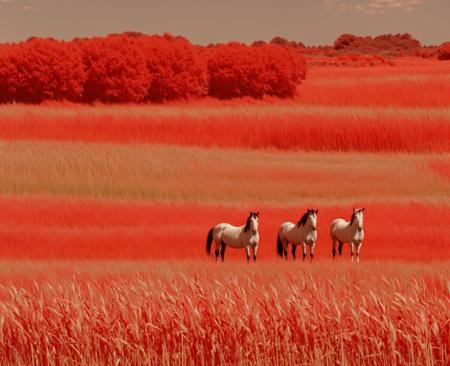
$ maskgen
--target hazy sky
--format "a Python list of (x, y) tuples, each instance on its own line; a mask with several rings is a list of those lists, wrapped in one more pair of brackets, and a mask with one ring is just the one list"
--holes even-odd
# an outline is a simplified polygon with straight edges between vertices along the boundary
[(151, 34), (167, 32), (188, 37), (192, 42), (203, 44), (235, 40), (248, 42), (261, 39), (268, 40), (277, 35), (309, 44), (331, 44), (341, 33), (352, 33), (362, 35), (374, 35), (384, 33), (400, 33), (408, 32), (425, 44), (439, 44), (450, 39), (450, 0), (220, 0), (20, 0), (0, 0), (0, 42), (22, 40), (32, 36), (51, 36), (57, 38), (70, 39), (77, 36), (103, 35), (109, 33), (133, 30)]

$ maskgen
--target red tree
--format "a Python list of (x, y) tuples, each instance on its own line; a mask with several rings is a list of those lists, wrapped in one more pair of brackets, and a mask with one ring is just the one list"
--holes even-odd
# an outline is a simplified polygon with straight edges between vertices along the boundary
[(27, 42), (1, 47), (6, 47), (2, 53), (0, 71), (0, 82), (6, 91), (1, 98), (7, 101), (15, 101), (29, 103), (39, 103), (46, 100), (69, 100), (74, 101), (79, 99), (82, 93), (85, 75), (80, 52), (74, 44), (43, 38), (30, 38)]
[(145, 54), (146, 64), (150, 77), (150, 81), (147, 95), (147, 99), (151, 101), (161, 101), (192, 98), (203, 96), (207, 94), (207, 83), (206, 66), (204, 60), (200, 57), (199, 50), (192, 45), (189, 41), (182, 37), (174, 37), (166, 33), (164, 36), (153, 36), (145, 38)]
[(450, 42), (445, 42), (447, 43), (443, 43), (438, 49), (438, 59), (441, 60), (450, 60)]
[(115, 35), (102, 38), (97, 37), (88, 40), (78, 41), (83, 50), (83, 58), (87, 73), (87, 78), (84, 95), (85, 100), (90, 102), (97, 101), (108, 103), (138, 103), (143, 101), (146, 96), (150, 81), (150, 76), (146, 66), (145, 54), (143, 50), (143, 41), (138, 37), (130, 37), (119, 35)]
[(293, 96), (300, 81), (305, 77), (306, 67), (303, 57), (291, 49), (272, 44), (268, 44), (251, 47), (238, 43), (230, 43), (208, 49), (208, 59), (209, 91), (211, 95), (222, 99), (249, 96), (256, 98), (261, 98), (265, 95), (284, 97)]
[(14, 101), (16, 98), (19, 85), (18, 81), (19, 81), (17, 70), (17, 66), (14, 55), (16, 55), (18, 51), (18, 46), (16, 45), (5, 44), (0, 46), (0, 103), (4, 103)]

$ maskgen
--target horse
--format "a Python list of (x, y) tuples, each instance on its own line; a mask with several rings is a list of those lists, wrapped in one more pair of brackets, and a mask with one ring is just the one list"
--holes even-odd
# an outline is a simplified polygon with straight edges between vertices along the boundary
[(225, 251), (227, 247), (234, 248), (245, 248), (247, 260), (247, 262), (250, 262), (250, 249), (252, 249), (254, 263), (256, 260), (259, 241), (259, 234), (258, 230), (259, 222), (259, 212), (250, 212), (245, 225), (237, 227), (226, 223), (220, 223), (210, 229), (207, 236), (206, 249), (207, 254), (210, 255), (211, 253), (212, 240), (215, 244), (215, 257), (217, 261), (220, 252), (221, 259), (224, 260)]
[(317, 239), (317, 219), (318, 209), (307, 209), (307, 210), (296, 224), (289, 222), (284, 222), (280, 227), (277, 238), (277, 253), (282, 258), (284, 253), (284, 256), (287, 261), (288, 251), (288, 244), (291, 243), (292, 247), (292, 255), (295, 260), (296, 258), (296, 251), (297, 245), (302, 245), (303, 253), (303, 260), (305, 260), (306, 254), (306, 245), (310, 245), (310, 257), (312, 262), (314, 254), (314, 250)]
[(357, 262), (359, 262), (359, 256), (361, 247), (364, 237), (363, 222), (364, 208), (357, 209), (353, 208), (353, 213), (349, 222), (341, 218), (333, 220), (330, 225), (330, 234), (332, 242), (332, 253), (334, 258), (336, 254), (336, 240), (339, 244), (338, 248), (340, 257), (342, 254), (342, 250), (343, 244), (347, 242), (350, 244), (351, 254), (351, 259), (353, 262), (354, 250), (355, 245), (356, 249)]

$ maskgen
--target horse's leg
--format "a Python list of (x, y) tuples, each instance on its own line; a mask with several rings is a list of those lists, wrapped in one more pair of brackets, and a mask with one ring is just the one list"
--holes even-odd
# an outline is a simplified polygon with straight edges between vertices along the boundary
[(221, 246), (221, 240), (220, 242), (219, 240), (215, 242), (215, 258), (217, 262), (218, 259)]
[(313, 259), (315, 246), (316, 244), (317, 243), (313, 242), (310, 247), (310, 258), (312, 262)]
[(359, 256), (360, 250), (362, 243), (363, 242), (359, 242), (356, 247), (357, 262), (359, 262)]
[(351, 260), (353, 263), (354, 257), (354, 243), (352, 242), (350, 242), (351, 256)]
[(296, 253), (297, 245), (292, 244), (292, 254), (294, 261), (296, 258)]
[(306, 254), (306, 243), (302, 243), (303, 255), (303, 261), (305, 260)]
[(334, 237), (332, 240), (332, 252), (333, 258), (335, 258), (336, 252), (336, 240)]
[(258, 248), (258, 245), (257, 245), (253, 247), (253, 257), (255, 263), (256, 261), (257, 252)]
[(289, 245), (288, 241), (285, 241), (284, 243), (283, 241), (284, 255), (286, 261), (288, 258), (288, 252), (287, 247), (288, 249), (288, 243)]
[(224, 256), (226, 248), (226, 245), (223, 241), (222, 243), (220, 253), (222, 262), (224, 262)]
[(339, 240), (338, 241), (339, 244), (338, 248), (339, 256), (342, 256), (343, 242)]
[(249, 263), (250, 259), (250, 246), (246, 246), (245, 248), (247, 260), (247, 263)]

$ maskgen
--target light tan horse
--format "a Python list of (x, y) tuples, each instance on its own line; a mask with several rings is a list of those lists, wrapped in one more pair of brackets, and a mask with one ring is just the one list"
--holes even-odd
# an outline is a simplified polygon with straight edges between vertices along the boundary
[(245, 248), (247, 260), (248, 263), (250, 260), (250, 251), (252, 248), (254, 261), (256, 261), (257, 252), (259, 243), (259, 234), (258, 230), (259, 224), (259, 212), (250, 212), (250, 213), (245, 225), (237, 227), (226, 223), (220, 223), (209, 230), (206, 243), (206, 251), (209, 256), (211, 252), (212, 240), (215, 244), (215, 256), (217, 261), (220, 252), (222, 261), (224, 261), (224, 255), (227, 247), (234, 248)]
[(305, 260), (306, 254), (306, 246), (310, 245), (310, 258), (313, 259), (315, 246), (317, 239), (317, 218), (318, 210), (308, 209), (307, 210), (296, 225), (291, 222), (284, 222), (280, 227), (277, 238), (277, 251), (279, 256), (287, 258), (288, 254), (287, 247), (290, 242), (292, 246), (292, 253), (294, 260), (296, 257), (296, 251), (297, 245), (302, 245), (303, 253), (303, 260)]
[(363, 219), (364, 213), (364, 208), (357, 209), (353, 208), (353, 213), (349, 222), (341, 218), (333, 220), (330, 225), (330, 234), (332, 242), (332, 248), (333, 258), (336, 254), (336, 242), (340, 243), (339, 244), (338, 250), (341, 257), (343, 244), (348, 242), (350, 244), (351, 254), (351, 259), (353, 262), (354, 248), (356, 245), (356, 253), (358, 263), (359, 261), (359, 256), (362, 243), (364, 239)]

